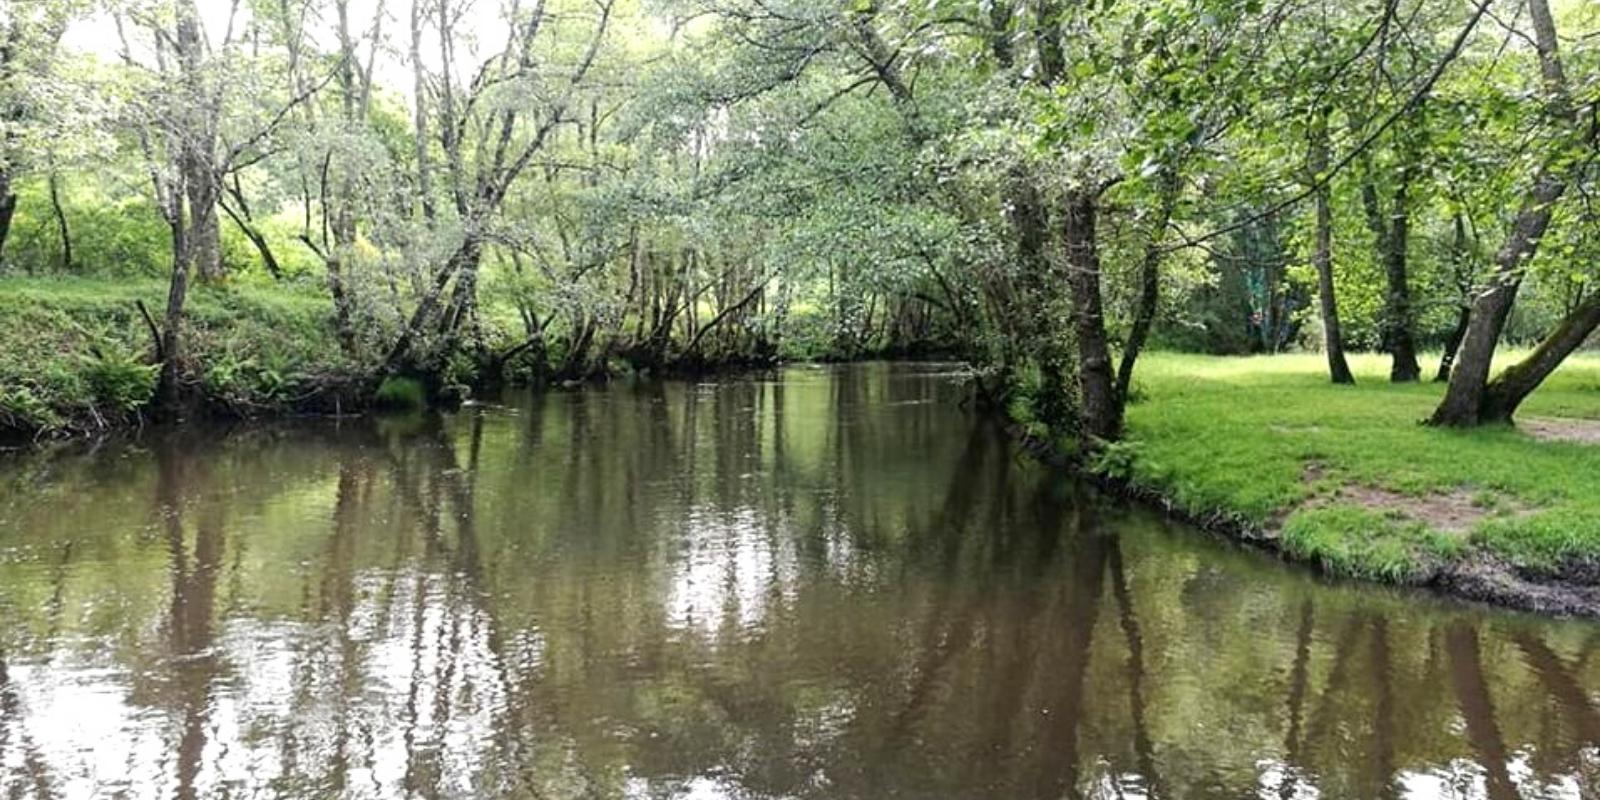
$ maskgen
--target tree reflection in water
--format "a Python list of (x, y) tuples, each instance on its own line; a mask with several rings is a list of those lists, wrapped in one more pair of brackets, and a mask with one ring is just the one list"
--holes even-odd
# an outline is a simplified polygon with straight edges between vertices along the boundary
[(224, 438), (190, 431), (132, 444), (14, 459), (0, 471), (0, 793), (6, 796), (575, 797), (1581, 797), (1593, 788), (1600, 756), (1595, 626), (1467, 609), (1415, 595), (1328, 584), (1114, 504), (1020, 457), (1002, 433), (962, 409), (960, 381), (931, 367), (793, 369), (758, 379), (632, 386), (534, 397), (453, 415), (245, 429)]

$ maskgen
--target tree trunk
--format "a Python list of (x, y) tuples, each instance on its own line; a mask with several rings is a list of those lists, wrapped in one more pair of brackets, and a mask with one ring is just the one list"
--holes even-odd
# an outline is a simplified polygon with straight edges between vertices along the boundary
[(352, 320), (351, 301), (343, 272), (343, 266), (340, 256), (330, 255), (325, 261), (325, 269), (330, 295), (335, 313), (336, 331), (343, 349), (347, 355), (356, 355), (357, 341)]
[[(1488, 289), (1474, 301), (1470, 320), (1453, 367), (1446, 395), (1428, 422), (1438, 426), (1470, 426), (1480, 424), (1494, 351), (1520, 286), (1522, 266), (1534, 255), (1549, 224), (1555, 202), (1564, 195), (1568, 183), (1558, 172), (1567, 170), (1565, 149), (1541, 167), (1514, 220), (1506, 241), (1496, 257), (1496, 273)], [(1527, 6), (1534, 30), (1544, 94), (1544, 112), (1576, 127), (1579, 118), (1572, 107), (1558, 50), (1558, 39), (1547, 0), (1529, 0)], [(1497, 406), (1504, 404), (1514, 392), (1506, 392), (1507, 396), (1494, 399)]]
[(1392, 360), (1390, 377), (1392, 382), (1414, 382), (1420, 379), (1421, 369), (1417, 359), (1408, 271), (1409, 213), (1407, 178), (1402, 178), (1401, 184), (1396, 190), (1391, 211), (1392, 225), (1385, 262), (1385, 270), (1388, 286), (1386, 319)]
[(1118, 438), (1122, 425), (1122, 409), (1115, 392), (1115, 382), (1104, 323), (1096, 229), (1097, 197), (1090, 191), (1070, 191), (1065, 201), (1064, 238), (1067, 266), (1067, 284), (1072, 306), (1072, 317), (1078, 357), (1077, 370), (1082, 420), (1082, 433), (1088, 445), (1095, 447)]
[(1125, 409), (1128, 400), (1135, 364), (1147, 340), (1159, 308), (1160, 272), (1163, 239), (1177, 202), (1180, 185), (1177, 171), (1169, 166), (1163, 173), (1160, 185), (1161, 192), (1157, 215), (1142, 255), (1139, 279), (1139, 294), (1129, 335), (1118, 366), (1116, 378), (1115, 399), (1118, 406)]
[(11, 191), (9, 176), (0, 170), (0, 264), (4, 264), (4, 249), (18, 202), (18, 196)]
[[(1320, 311), (1324, 336), (1324, 347), (1331, 381), (1335, 384), (1355, 384), (1354, 378), (1347, 361), (1343, 345), (1341, 324), (1339, 320), (1332, 261), (1332, 215), (1328, 188), (1324, 183), (1315, 190), (1315, 241), (1312, 261), (1317, 273)], [(1325, 126), (1314, 133), (1309, 160), (1312, 181), (1326, 180), (1323, 175), (1328, 169), (1328, 155)]]
[(63, 272), (72, 270), (74, 264), (71, 234), (67, 217), (60, 198), (59, 183), (59, 175), (57, 171), (52, 169), (48, 177), (48, 193), (57, 226), (61, 247), (61, 256), (59, 266)]
[(160, 346), (163, 357), (158, 377), (154, 409), (157, 416), (169, 420), (178, 418), (182, 412), (181, 374), (182, 366), (182, 323), (192, 259), (183, 201), (174, 188), (173, 208), (168, 212), (172, 244), (172, 267)]
[(1545, 171), (1537, 179), (1514, 219), (1510, 234), (1496, 257), (1496, 274), (1491, 283), (1472, 303), (1470, 318), (1452, 367), (1446, 394), (1428, 422), (1433, 425), (1462, 427), (1478, 425), (1495, 348), (1515, 300), (1521, 281), (1521, 267), (1536, 251), (1550, 221), (1553, 205), (1565, 192), (1566, 182)]
[(1409, 234), (1408, 176), (1402, 167), (1390, 210), (1385, 214), (1378, 196), (1376, 186), (1369, 177), (1362, 185), (1362, 196), (1369, 227), (1374, 233), (1379, 257), (1384, 267), (1387, 288), (1381, 326), (1383, 347), (1392, 357), (1391, 382), (1413, 382), (1419, 379), (1421, 370), (1416, 357), (1416, 349), (1412, 326), (1407, 257)]
[(1019, 287), (1000, 298), (1005, 307), (1000, 316), (1014, 329), (1005, 339), (1002, 361), (1003, 379), (1008, 381), (1025, 360), (1031, 359), (1042, 374), (1038, 397), (1032, 398), (1036, 416), (1050, 426), (1061, 425), (1071, 419), (1072, 401), (1068, 380), (1071, 365), (1064, 338), (1052, 325), (1052, 318), (1061, 308), (1058, 276), (1054, 275), (1046, 248), (1049, 242), (1049, 211), (1031, 177), (1022, 169), (1013, 169), (1009, 177), (1007, 215), (1015, 236), (1020, 277)]
[(1458, 350), (1463, 340), (1471, 319), (1471, 306), (1464, 305), (1459, 309), (1457, 320), (1451, 332), (1446, 339), (1435, 382), (1446, 382), (1450, 380), (1453, 365)]
[(255, 228), (250, 222), (242, 217), (225, 203), (218, 203), (224, 211), (256, 249), (262, 260), (263, 265), (274, 280), (281, 280), (283, 276), (280, 265), (263, 233)]
[(485, 350), (481, 329), (478, 323), (477, 292), (477, 282), (480, 259), (473, 259), (471, 263), (465, 264), (458, 275), (452, 292), (451, 299), (441, 321), (441, 332), (448, 336), (465, 333), (482, 355)]
[(220, 231), (219, 220), (216, 210), (218, 196), (208, 154), (192, 148), (184, 176), (191, 216), (188, 232), (188, 246), (194, 268), (203, 281), (211, 282), (222, 278)]
[(1594, 295), (1581, 303), (1523, 360), (1507, 368), (1486, 386), (1479, 412), (1479, 422), (1509, 422), (1522, 401), (1533, 391), (1574, 351), (1581, 346), (1600, 324), (1600, 295)]
[(451, 279), (469, 264), (475, 265), (481, 253), (481, 244), (470, 234), (463, 242), (434, 277), (432, 285), (428, 287), (427, 292), (408, 320), (407, 324), (391, 348), (385, 360), (385, 374), (395, 374), (407, 365), (414, 340), (426, 325), (439, 305), (440, 298)]
[(1457, 320), (1446, 340), (1435, 382), (1445, 382), (1449, 380), (1453, 363), (1470, 321), (1470, 297), (1473, 280), (1473, 266), (1475, 247), (1470, 247), (1463, 215), (1459, 211), (1454, 214), (1453, 224), (1454, 232), (1451, 259), (1462, 297), (1459, 303)]
[(415, 154), (417, 177), (417, 196), (423, 219), (431, 226), (435, 216), (429, 146), (427, 93), (428, 83), (421, 54), (421, 44), (423, 33), (422, 2), (413, 2), (410, 17), (411, 38), (410, 43), (410, 58), (413, 68), (413, 98), (415, 105), (414, 119), (415, 133)]

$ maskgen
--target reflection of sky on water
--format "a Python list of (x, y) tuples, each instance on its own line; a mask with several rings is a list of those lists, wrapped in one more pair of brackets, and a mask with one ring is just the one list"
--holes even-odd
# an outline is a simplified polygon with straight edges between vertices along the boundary
[(761, 511), (747, 507), (725, 511), (703, 506), (690, 509), (672, 542), (670, 589), (666, 605), (671, 623), (712, 635), (730, 622), (743, 629), (759, 626), (772, 604), (793, 600), (796, 571), (792, 540), (773, 529), (776, 521), (767, 519)]
[[(212, 648), (199, 654), (154, 660), (144, 676), (74, 662), (80, 651), (63, 650), (47, 665), (12, 664), (7, 672), (18, 709), (0, 720), (0, 741), (15, 745), (0, 751), (0, 765), (21, 784), (46, 763), (50, 776), (34, 782), (39, 795), (61, 798), (219, 796), (244, 790), (246, 796), (294, 775), (297, 764), (309, 754), (320, 762), (331, 754), (346, 762), (343, 779), (351, 796), (394, 797), (403, 794), (419, 760), (439, 764), (441, 796), (469, 796), (493, 748), (506, 676), (485, 638), (489, 627), (482, 613), (462, 612), (447, 580), (413, 572), (397, 580), (395, 598), (387, 608), (371, 601), (357, 608), (355, 618), (382, 622), (352, 639), (362, 651), (347, 674), (341, 674), (338, 632), (326, 625), (233, 619)], [(536, 632), (511, 643), (524, 668), (537, 669), (541, 646)], [(197, 727), (201, 749), (188, 755), (174, 750), (173, 732), (180, 732), (179, 747), (189, 746)], [(205, 673), (171, 686), (168, 674)], [(192, 772), (182, 779), (185, 757), (193, 757)], [(132, 702), (143, 693), (148, 706)]]

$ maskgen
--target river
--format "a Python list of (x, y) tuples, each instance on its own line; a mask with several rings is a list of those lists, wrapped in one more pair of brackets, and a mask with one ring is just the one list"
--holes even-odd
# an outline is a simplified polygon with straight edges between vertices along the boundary
[(762, 377), (524, 394), (450, 414), (191, 428), (0, 457), (0, 794), (7, 797), (1048, 798), (1578, 798), (1600, 792), (1600, 625), (1488, 610), (1412, 592), (1330, 582), (1086, 489), (1021, 455), (997, 426), (964, 406), (965, 385), (951, 366), (793, 367)]

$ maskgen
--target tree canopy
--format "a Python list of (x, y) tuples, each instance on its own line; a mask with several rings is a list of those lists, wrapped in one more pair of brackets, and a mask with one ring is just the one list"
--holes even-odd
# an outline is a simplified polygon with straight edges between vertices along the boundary
[[(987, 394), (1029, 425), (1095, 448), (1119, 436), (1139, 354), (1150, 346), (1229, 353), (1324, 349), (1332, 381), (1350, 382), (1345, 348), (1391, 353), (1393, 381), (1425, 378), (1421, 352), (1445, 353), (1432, 373), (1451, 384), (1433, 422), (1460, 426), (1503, 419), (1600, 324), (1600, 293), (1591, 292), (1597, 96), (1594, 6), (1545, 0), (1246, 0), (986, 0), (980, 3), (823, 0), (44, 0), (0, 8), (0, 270), (169, 279), (165, 312), (147, 315), (161, 369), (157, 405), (176, 408), (199, 366), (184, 356), (188, 283), (276, 285), (327, 297), (340, 356), (360, 375), (425, 374), (441, 385), (508, 378), (569, 379), (622, 369), (656, 370), (797, 357), (939, 352), (974, 364)], [(1531, 356), (1495, 374), (1493, 351), (1506, 341), (1534, 345)]]

